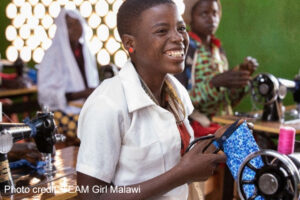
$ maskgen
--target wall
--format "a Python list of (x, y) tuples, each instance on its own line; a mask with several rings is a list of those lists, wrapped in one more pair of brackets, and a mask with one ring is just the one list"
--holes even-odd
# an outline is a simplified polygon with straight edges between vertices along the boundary
[[(293, 79), (298, 72), (300, 67), (300, 40), (297, 35), (300, 35), (300, 24), (298, 21), (300, 18), (300, 7), (299, 0), (237, 0), (221, 0), (223, 9), (223, 14), (220, 26), (216, 35), (223, 41), (223, 46), (227, 54), (231, 67), (241, 63), (245, 56), (251, 56), (256, 57), (260, 65), (257, 72), (268, 72), (278, 77), (289, 79)], [(251, 110), (250, 98), (248, 97), (236, 108), (239, 110)], [(290, 92), (283, 103), (286, 105), (294, 103)]]
[(10, 43), (6, 40), (5, 35), (5, 28), (10, 24), (10, 20), (7, 19), (5, 15), (5, 9), (8, 4), (11, 1), (9, 0), (0, 0), (0, 50), (1, 58), (6, 58), (5, 53), (5, 51), (7, 47)]

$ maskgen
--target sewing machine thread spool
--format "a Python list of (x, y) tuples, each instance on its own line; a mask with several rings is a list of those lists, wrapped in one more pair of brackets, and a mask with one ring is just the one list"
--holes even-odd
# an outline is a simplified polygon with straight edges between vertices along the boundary
[(281, 126), (283, 127), (280, 127), (279, 137), (278, 144), (278, 149), (277, 149), (279, 153), (288, 155), (294, 152), (295, 134), (295, 128), (286, 126)]

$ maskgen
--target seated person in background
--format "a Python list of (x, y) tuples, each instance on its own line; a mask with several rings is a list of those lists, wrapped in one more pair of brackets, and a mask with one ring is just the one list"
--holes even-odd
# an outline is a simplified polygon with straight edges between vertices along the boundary
[[(182, 72), (184, 68), (184, 62), (189, 42), (184, 21), (178, 12), (176, 5), (172, 0), (125, 0), (117, 12), (117, 27), (124, 46), (129, 53), (130, 59), (122, 68), (118, 75), (103, 82), (92, 94), (85, 103), (79, 118), (78, 136), (81, 141), (77, 162), (77, 185), (82, 186), (104, 188), (100, 192), (78, 193), (81, 199), (174, 199), (183, 200), (188, 198), (188, 183), (198, 180), (206, 180), (213, 172), (218, 163), (226, 161), (225, 155), (201, 152), (208, 141), (203, 141), (197, 144), (189, 153), (184, 153), (193, 137), (193, 132), (188, 120), (188, 116), (193, 110), (192, 104), (185, 88), (171, 75)], [(110, 190), (110, 186), (127, 186), (126, 191), (138, 190), (136, 192), (115, 192)]]
[[(15, 62), (11, 62), (4, 60), (0, 60), (0, 88), (7, 89), (17, 89), (30, 87), (32, 85), (32, 81), (24, 74), (24, 68), (27, 67), (21, 59), (19, 56)], [(5, 69), (12, 68), (8, 70), (13, 71), (13, 72), (4, 73)]]
[(111, 78), (117, 75), (119, 71), (119, 69), (113, 64), (109, 64), (107, 65), (101, 66), (99, 72), (100, 70), (100, 80), (102, 81), (108, 78)]
[[(62, 111), (54, 115), (59, 122), (59, 127), (64, 127), (63, 131), (68, 136), (76, 138), (76, 123), (81, 108), (67, 104), (71, 101), (77, 100), (82, 103), (99, 84), (99, 80), (98, 71), (95, 59), (88, 46), (85, 31), (87, 25), (83, 18), (80, 15), (78, 11), (72, 10), (62, 9), (59, 15), (55, 20), (55, 22), (57, 29), (50, 48), (46, 51), (42, 61), (38, 67), (38, 99), (41, 106), (47, 106), (52, 111)], [(75, 121), (75, 123), (68, 123), (71, 121)]]
[(225, 53), (221, 46), (221, 42), (214, 35), (218, 28), (221, 17), (221, 5), (219, 0), (185, 0), (185, 11), (183, 16), (186, 23), (190, 25), (191, 32), (189, 32), (190, 42), (188, 53), (185, 62), (186, 66), (183, 73), (176, 76), (180, 81), (189, 91), (190, 96), (195, 109), (191, 116), (192, 120), (192, 125), (194, 129), (196, 137), (215, 132), (220, 126), (211, 122), (211, 117), (217, 114), (232, 114), (231, 106), (236, 105), (246, 93), (246, 87), (251, 79), (251, 75), (256, 69), (258, 65), (255, 59), (247, 57), (242, 64), (231, 69), (228, 68), (228, 64)]

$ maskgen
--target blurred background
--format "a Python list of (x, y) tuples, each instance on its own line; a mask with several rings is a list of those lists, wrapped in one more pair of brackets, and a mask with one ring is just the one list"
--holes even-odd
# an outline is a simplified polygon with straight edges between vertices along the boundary
[[(13, 62), (19, 57), (32, 68), (43, 59), (44, 52), (50, 45), (56, 29), (53, 18), (57, 17), (61, 7), (76, 7), (86, 20), (90, 28), (89, 33), (90, 43), (98, 63), (99, 67), (112, 63), (121, 67), (127, 58), (127, 54), (122, 48), (116, 27), (116, 13), (123, 0), (91, 0), (87, 1), (79, 0), (0, 0), (0, 47), (1, 59), (9, 60)], [(243, 0), (239, 1), (233, 0), (221, 0), (223, 9), (220, 26), (216, 35), (221, 39), (231, 67), (241, 63), (245, 56), (251, 56), (257, 58), (260, 65), (256, 73), (267, 72), (279, 77), (292, 80), (299, 73), (300, 59), (298, 52), (300, 52), (300, 25), (298, 21), (300, 18), (300, 7), (299, 0)], [(236, 109), (240, 111), (251, 111), (252, 106), (249, 95), (240, 104)], [(289, 92), (287, 96), (284, 100), (284, 105), (294, 104), (292, 96)], [(175, 1), (179, 6), (180, 12), (183, 13), (184, 7), (182, 0)]]

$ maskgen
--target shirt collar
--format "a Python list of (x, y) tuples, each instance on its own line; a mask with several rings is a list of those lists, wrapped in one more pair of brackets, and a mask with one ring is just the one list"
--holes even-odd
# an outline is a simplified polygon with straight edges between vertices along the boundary
[[(221, 47), (221, 42), (217, 37), (216, 39), (215, 35), (211, 35), (211, 43), (219, 48)], [(188, 33), (190, 37), (191, 38), (196, 41), (200, 44), (202, 44), (201, 38), (195, 33), (191, 31), (189, 32)]]
[[(124, 90), (125, 96), (127, 102), (128, 108), (128, 110), (130, 113), (143, 108), (156, 105), (154, 101), (148, 96), (142, 87), (138, 74), (135, 69), (131, 61), (129, 60), (128, 60), (123, 67), (119, 74)], [(170, 80), (171, 84), (175, 86), (169, 74), (168, 73), (166, 77), (169, 81)]]
[(133, 65), (130, 60), (125, 63), (125, 64), (119, 74), (124, 89), (125, 97), (127, 102), (128, 108), (128, 110), (130, 113), (134, 111), (148, 106), (155, 105), (155, 104), (151, 99), (145, 92), (141, 85), (138, 75)]

